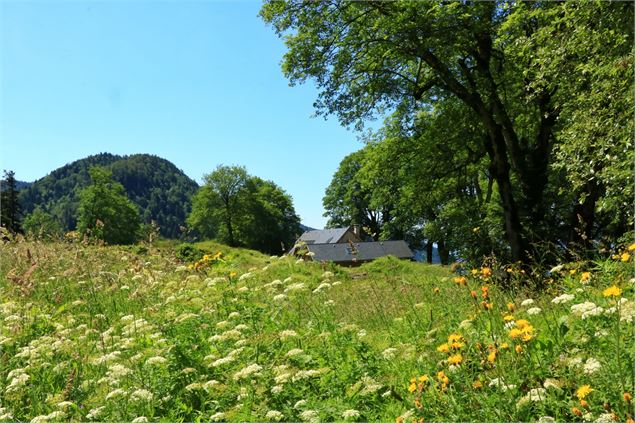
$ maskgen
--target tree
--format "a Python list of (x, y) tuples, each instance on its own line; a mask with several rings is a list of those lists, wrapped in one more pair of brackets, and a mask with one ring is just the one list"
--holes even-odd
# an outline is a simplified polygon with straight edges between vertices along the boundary
[(25, 217), (23, 224), (24, 233), (29, 236), (38, 239), (59, 239), (63, 233), (62, 228), (58, 221), (53, 218), (50, 213), (46, 213), (41, 207), (36, 207), (36, 209), (30, 214)]
[(18, 190), (14, 172), (4, 170), (4, 178), (1, 189), (0, 206), (1, 225), (13, 233), (22, 233), (21, 222), (21, 206), (18, 200)]
[(112, 180), (112, 174), (104, 168), (95, 167), (88, 170), (92, 181), (90, 186), (80, 191), (79, 196), (78, 231), (82, 234), (102, 240), (108, 244), (130, 244), (136, 241), (140, 223), (138, 208), (127, 198), (125, 190), (121, 184)]
[[(494, 181), (503, 215), (504, 231), (512, 260), (529, 260), (532, 239), (554, 239), (550, 230), (554, 223), (550, 218), (555, 194), (558, 203), (565, 203), (568, 192), (558, 192), (553, 175), (554, 151), (558, 151), (560, 122), (573, 91), (560, 89), (556, 70), (544, 65), (558, 55), (568, 62), (569, 80), (579, 78), (589, 53), (594, 52), (601, 62), (604, 52), (601, 41), (609, 41), (610, 57), (623, 57), (624, 46), (632, 46), (632, 31), (623, 22), (633, 22), (633, 5), (599, 4), (595, 2), (385, 2), (334, 0), (326, 2), (271, 1), (262, 6), (261, 15), (284, 38), (288, 48), (282, 67), (292, 84), (314, 78), (320, 91), (316, 105), (318, 113), (337, 115), (343, 124), (361, 127), (365, 120), (392, 109), (403, 119), (406, 127), (413, 122), (419, 112), (450, 98), (457, 99), (472, 112), (483, 136), (477, 139), (486, 155), (488, 172)], [(542, 37), (551, 37), (557, 45), (550, 57), (545, 53), (517, 47), (531, 44)], [(628, 110), (633, 96), (627, 93), (630, 84), (615, 85), (625, 103), (619, 106)], [(590, 34), (593, 46), (579, 56), (575, 50)], [(575, 31), (581, 14), (592, 24), (587, 31)], [(581, 191), (574, 202), (583, 202), (588, 193)], [(603, 116), (609, 107), (596, 102)], [(618, 126), (626, 123), (621, 110)], [(616, 159), (624, 163), (623, 151)]]
[(324, 216), (329, 218), (326, 226), (331, 227), (346, 226), (357, 224), (361, 226), (366, 234), (376, 240), (380, 238), (382, 227), (390, 218), (389, 214), (390, 204), (373, 205), (373, 187), (370, 182), (364, 180), (364, 176), (360, 171), (370, 155), (371, 145), (367, 145), (365, 148), (350, 154), (343, 159), (334, 175), (330, 184), (326, 189), (323, 203), (325, 211)]
[(234, 227), (237, 215), (241, 212), (241, 198), (246, 191), (245, 187), (248, 180), (248, 175), (245, 167), (235, 166), (219, 166), (213, 172), (204, 176), (204, 186), (195, 196), (193, 203), (193, 210), (188, 220), (189, 224), (200, 232), (204, 237), (216, 237), (220, 235), (220, 238), (231, 246), (238, 246), (234, 231)]
[(188, 218), (188, 223), (200, 237), (208, 239), (214, 238), (232, 246), (243, 246), (274, 254), (280, 253), (284, 245), (287, 249), (292, 244), (299, 231), (299, 220), (293, 207), (291, 198), (272, 182), (249, 175), (244, 167), (232, 166), (218, 166), (216, 170), (205, 177), (205, 183), (194, 196), (192, 210)]

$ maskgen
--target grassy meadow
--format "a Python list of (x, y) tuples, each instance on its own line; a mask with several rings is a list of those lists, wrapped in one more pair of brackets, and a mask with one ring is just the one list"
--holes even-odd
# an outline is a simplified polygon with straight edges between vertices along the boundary
[[(307, 422), (330, 421), (632, 421), (634, 330), (633, 261), (626, 246), (611, 258), (598, 262), (563, 263), (546, 275), (540, 294), (523, 286), (524, 274), (514, 267), (494, 266), (452, 272), (450, 268), (385, 258), (351, 269), (282, 257), (272, 257), (208, 242), (198, 245), (208, 254), (185, 261), (177, 259), (173, 244), (125, 247), (86, 246), (79, 243), (10, 242), (0, 245), (0, 421), (298, 421)], [(514, 288), (502, 290), (496, 282), (512, 279)]]

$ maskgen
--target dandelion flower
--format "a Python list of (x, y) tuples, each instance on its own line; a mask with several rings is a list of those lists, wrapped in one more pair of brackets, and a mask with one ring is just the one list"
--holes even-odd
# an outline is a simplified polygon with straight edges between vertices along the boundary
[(456, 365), (460, 364), (463, 360), (463, 358), (461, 354), (456, 354), (449, 357), (448, 358), (448, 363), (455, 365)]
[(630, 258), (631, 255), (627, 252), (625, 252), (620, 255), (620, 260), (623, 262), (628, 262)]
[(581, 400), (587, 397), (593, 390), (590, 386), (591, 385), (582, 385), (581, 387), (577, 389), (576, 393), (577, 399)]

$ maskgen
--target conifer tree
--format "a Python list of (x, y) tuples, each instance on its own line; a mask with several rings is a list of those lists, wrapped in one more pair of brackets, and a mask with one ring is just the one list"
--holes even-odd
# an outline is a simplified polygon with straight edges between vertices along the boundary
[(14, 172), (10, 171), (4, 170), (4, 178), (2, 182), (0, 201), (0, 224), (13, 233), (21, 233), (21, 207), (18, 198), (18, 190)]

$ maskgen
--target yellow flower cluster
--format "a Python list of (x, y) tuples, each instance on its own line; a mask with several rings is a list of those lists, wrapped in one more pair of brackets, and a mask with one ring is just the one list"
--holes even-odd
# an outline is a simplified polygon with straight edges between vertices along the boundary
[(199, 260), (193, 264), (190, 264), (188, 267), (189, 269), (200, 270), (208, 266), (219, 262), (224, 261), (222, 257), (223, 255), (221, 251), (219, 251), (213, 255), (206, 254)]
[(527, 320), (521, 319), (515, 322), (515, 326), (509, 331), (509, 337), (513, 339), (520, 339), (524, 342), (529, 342), (534, 336), (534, 328)]

